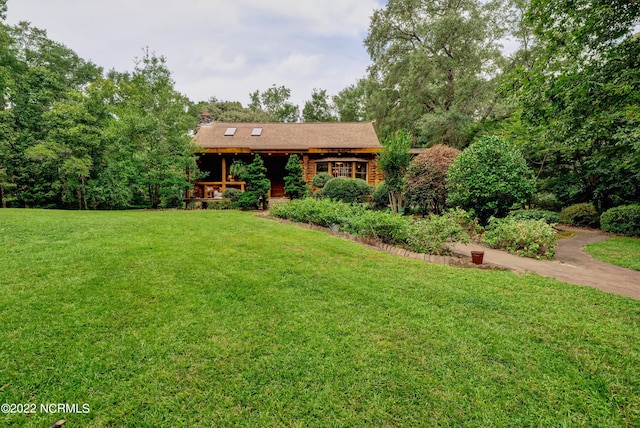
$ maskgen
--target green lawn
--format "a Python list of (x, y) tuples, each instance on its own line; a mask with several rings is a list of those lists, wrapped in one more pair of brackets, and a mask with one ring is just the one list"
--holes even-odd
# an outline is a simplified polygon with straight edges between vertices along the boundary
[(615, 265), (640, 271), (640, 238), (622, 237), (613, 237), (608, 240), (600, 243), (590, 244), (586, 246), (586, 251), (594, 257), (602, 261)]
[(89, 413), (66, 413), (0, 414), (0, 426), (43, 427), (65, 418), (69, 427), (358, 426), (599, 426), (640, 426), (640, 302), (538, 276), (447, 267), (394, 257), (321, 232), (301, 229), (240, 212), (200, 211), (72, 212), (0, 209), (0, 403), (59, 403), (89, 405)]

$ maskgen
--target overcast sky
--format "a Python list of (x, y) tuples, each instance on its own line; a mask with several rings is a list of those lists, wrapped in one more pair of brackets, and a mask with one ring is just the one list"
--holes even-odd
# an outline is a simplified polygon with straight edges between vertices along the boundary
[(302, 108), (314, 88), (327, 89), (332, 96), (364, 75), (370, 60), (363, 45), (373, 10), (384, 6), (384, 0), (9, 0), (7, 20), (11, 24), (27, 20), (36, 27), (46, 30), (50, 39), (66, 45), (83, 58), (91, 61), (107, 70), (132, 71), (135, 57), (141, 57), (146, 46), (155, 53), (166, 57), (178, 90), (194, 101), (208, 100), (212, 95), (222, 100), (239, 101), (247, 106), (250, 93), (257, 89), (264, 90), (273, 84), (284, 85), (292, 90), (292, 100)]

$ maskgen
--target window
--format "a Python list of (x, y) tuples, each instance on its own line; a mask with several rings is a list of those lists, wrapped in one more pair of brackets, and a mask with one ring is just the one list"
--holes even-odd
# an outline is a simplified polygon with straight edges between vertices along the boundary
[(234, 136), (236, 132), (237, 128), (233, 127), (229, 127), (231, 128), (227, 128), (224, 135), (227, 136)]
[(251, 135), (252, 136), (261, 136), (263, 129), (264, 128), (253, 128)]
[(367, 179), (367, 163), (358, 162), (354, 164), (356, 165), (355, 169), (355, 178), (358, 178), (366, 181)]
[(326, 162), (321, 162), (323, 163), (318, 162), (317, 164), (316, 162), (316, 175), (320, 173), (328, 173), (328, 163)]
[(315, 162), (316, 167), (316, 175), (323, 172), (330, 173), (333, 177), (350, 178), (357, 178), (367, 181), (368, 175), (368, 160), (357, 158), (325, 158)]
[(352, 178), (352, 162), (334, 162), (332, 168), (332, 175), (335, 177), (341, 177)]

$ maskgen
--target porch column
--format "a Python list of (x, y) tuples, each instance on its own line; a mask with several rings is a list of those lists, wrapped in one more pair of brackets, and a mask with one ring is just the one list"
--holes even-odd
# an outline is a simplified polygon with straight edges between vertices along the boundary
[(224, 193), (226, 189), (227, 175), (226, 159), (223, 155), (222, 160), (222, 193)]

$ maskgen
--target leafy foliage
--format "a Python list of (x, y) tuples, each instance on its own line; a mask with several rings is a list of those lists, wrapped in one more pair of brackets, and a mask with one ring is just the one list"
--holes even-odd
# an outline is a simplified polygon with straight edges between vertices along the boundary
[(454, 148), (442, 145), (437, 145), (428, 149), (413, 159), (408, 167), (405, 188), (405, 197), (407, 205), (411, 207), (415, 207), (418, 213), (423, 214), (432, 213), (441, 214), (446, 206), (447, 193), (445, 184), (447, 171), (455, 159), (461, 152)]
[(601, 215), (600, 220), (601, 229), (606, 232), (610, 232), (628, 236), (640, 236), (640, 204), (633, 204), (635, 205), (620, 206), (612, 208), (606, 211)]
[(552, 211), (543, 210), (535, 209), (530, 209), (526, 210), (524, 209), (522, 210), (517, 210), (510, 213), (509, 217), (520, 220), (543, 220), (549, 224), (555, 224), (559, 222), (559, 213)]
[(491, 136), (485, 136), (464, 150), (455, 160), (447, 172), (448, 203), (453, 206), (460, 206), (467, 210), (473, 210), (484, 225), (491, 216), (505, 216), (511, 206), (515, 203), (524, 203), (533, 193), (535, 188), (533, 175), (520, 151), (514, 146), (502, 138)]
[(541, 210), (556, 211), (556, 212), (560, 211), (562, 207), (562, 203), (558, 199), (555, 194), (542, 192), (534, 195), (531, 199), (531, 205)]
[(410, 149), (412, 145), (412, 136), (404, 131), (399, 131), (385, 139), (383, 145), (383, 149), (380, 154), (379, 165), (384, 173), (385, 180), (389, 193), (389, 197), (392, 210), (397, 213), (400, 208), (404, 207), (403, 194), (406, 171), (411, 159)]
[(411, 250), (422, 253), (435, 254), (450, 254), (450, 250), (445, 244), (449, 242), (458, 242), (469, 243), (469, 236), (460, 221), (459, 212), (453, 210), (440, 215), (432, 215), (425, 219), (420, 219), (412, 223), (410, 226), (407, 239), (407, 245)]
[(337, 118), (334, 112), (335, 108), (332, 104), (326, 90), (314, 89), (310, 100), (305, 103), (302, 114), (304, 122), (336, 122)]
[(209, 210), (225, 210), (233, 208), (233, 204), (232, 200), (227, 198), (225, 198), (218, 200), (214, 200), (206, 202), (208, 211)]
[(276, 122), (297, 122), (299, 117), (299, 111), (298, 107), (289, 102), (291, 95), (291, 90), (283, 86), (279, 86), (274, 85), (261, 93), (258, 89), (250, 95), (251, 101), (249, 109), (255, 112), (263, 112), (267, 114), (269, 121)]
[(286, 204), (278, 205), (270, 209), (270, 214), (276, 217), (290, 220), (298, 222), (314, 224), (325, 227), (329, 227), (333, 225), (338, 225), (346, 223), (347, 218), (361, 214), (365, 209), (358, 205), (353, 205), (327, 199), (305, 198), (306, 199), (292, 201)]
[(255, 110), (248, 107), (243, 107), (240, 102), (226, 101), (219, 100), (215, 97), (211, 97), (208, 102), (200, 105), (199, 111), (206, 111), (210, 113), (211, 117), (218, 121), (225, 122), (242, 122), (246, 123), (255, 122), (268, 122), (270, 119), (269, 114), (259, 109)]
[(363, 179), (341, 178), (335, 178), (328, 181), (322, 189), (317, 192), (321, 197), (328, 198), (348, 203), (360, 201), (371, 195), (372, 191), (371, 187)]
[(350, 85), (345, 88), (332, 98), (340, 122), (359, 122), (363, 121), (367, 118), (365, 90), (366, 84), (366, 79), (360, 79), (356, 84)]
[(238, 202), (242, 192), (240, 189), (230, 187), (225, 190), (223, 194), (223, 198), (226, 199), (230, 200), (232, 208), (236, 208), (240, 207)]
[(330, 173), (324, 172), (322, 172), (318, 174), (312, 179), (312, 186), (321, 188), (325, 186), (326, 183), (334, 178)]
[(526, 16), (535, 33), (541, 54), (530, 68), (519, 70), (515, 77), (518, 99), (523, 109), (523, 120), (533, 126), (544, 129), (544, 167), (541, 171), (549, 191), (556, 193), (565, 204), (591, 201), (601, 211), (613, 206), (638, 201), (640, 197), (640, 153), (638, 149), (640, 118), (640, 40), (636, 33), (640, 19), (640, 8), (635, 1), (619, 0), (577, 3), (570, 0), (532, 0)]
[(131, 149), (136, 183), (146, 194), (148, 203), (154, 208), (173, 205), (169, 202), (181, 198), (189, 186), (186, 176), (186, 170), (197, 171), (193, 146), (187, 131), (193, 123), (193, 118), (187, 113), (190, 101), (174, 89), (174, 83), (164, 57), (159, 57), (145, 50), (145, 56), (137, 63), (132, 76), (120, 76), (121, 92), (124, 101), (117, 110), (118, 121), (115, 133), (121, 144)]
[(383, 209), (389, 207), (389, 190), (385, 180), (377, 185), (372, 195), (373, 203), (374, 208)]
[(555, 254), (557, 243), (557, 235), (553, 227), (543, 220), (522, 220), (512, 217), (508, 217), (503, 219), (492, 218), (483, 236), (483, 241), (493, 248), (497, 248), (504, 249), (514, 254), (526, 257), (552, 259)]
[(598, 227), (599, 223), (599, 215), (592, 203), (581, 203), (579, 204), (575, 204), (566, 208), (561, 211), (559, 221), (566, 224), (582, 227)]
[(372, 211), (360, 205), (355, 205), (333, 200), (325, 199), (306, 198), (272, 208), (270, 212), (273, 216), (294, 221), (314, 224), (326, 227), (336, 228), (355, 235), (372, 238), (388, 244), (400, 245), (417, 252), (425, 252), (431, 254), (445, 254), (449, 252), (445, 243), (457, 241), (468, 242), (468, 235), (463, 228), (468, 216), (461, 214), (461, 210), (453, 210), (442, 216), (432, 216), (414, 223), (407, 217), (399, 216), (390, 212)]
[(417, 136), (419, 143), (435, 144), (439, 143), (461, 148), (468, 144), (477, 121), (490, 114), (495, 100), (494, 83), (491, 77), (496, 75), (501, 59), (498, 41), (503, 32), (498, 3), (472, 0), (437, 2), (432, 1), (390, 0), (383, 9), (375, 11), (371, 19), (369, 33), (364, 43), (373, 63), (369, 70), (369, 98), (368, 107), (377, 121), (380, 135), (385, 138), (398, 129), (407, 129)]
[(285, 194), (292, 199), (297, 199), (305, 197), (308, 194), (309, 190), (308, 186), (303, 178), (303, 169), (298, 156), (294, 154), (289, 157), (289, 158), (285, 168), (287, 174), (284, 179), (285, 183)]
[(234, 178), (238, 178), (242, 176), (246, 171), (247, 169), (247, 165), (241, 160), (237, 159), (233, 161), (229, 167), (229, 174), (231, 174)]
[(238, 205), (244, 209), (256, 209), (261, 208), (266, 209), (268, 198), (268, 193), (271, 187), (270, 182), (266, 175), (267, 171), (263, 161), (260, 155), (256, 154), (252, 163), (247, 166), (246, 172), (240, 177), (245, 183), (245, 191), (240, 196), (238, 200)]

